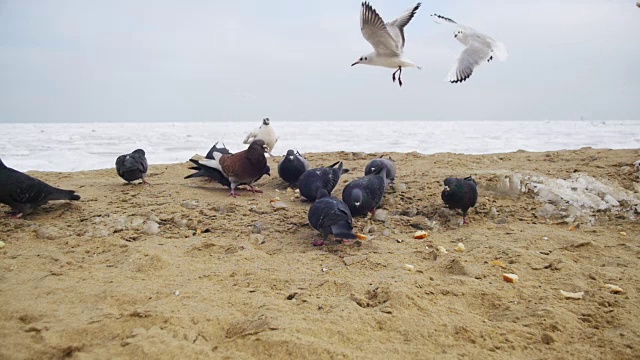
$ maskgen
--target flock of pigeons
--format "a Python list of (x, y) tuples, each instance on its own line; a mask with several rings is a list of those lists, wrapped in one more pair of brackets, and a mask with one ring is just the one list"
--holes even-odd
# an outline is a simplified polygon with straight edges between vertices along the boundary
[[(385, 23), (377, 12), (366, 0), (361, 6), (360, 24), (362, 35), (372, 46), (374, 51), (359, 58), (351, 65), (364, 64), (397, 69), (392, 75), (392, 81), (396, 82), (396, 73), (399, 86), (403, 86), (401, 76), (403, 67), (411, 67), (422, 68), (404, 56), (404, 46), (406, 41), (404, 29), (416, 14), (422, 3), (419, 3), (392, 21)], [(445, 80), (452, 83), (459, 83), (468, 79), (476, 67), (485, 62), (490, 62), (495, 57), (502, 61), (506, 60), (508, 56), (506, 48), (503, 44), (484, 34), (478, 32), (470, 27), (461, 25), (449, 18), (433, 13), (432, 18), (438, 23), (442, 22), (448, 24), (455, 25), (454, 37), (466, 47), (457, 58)]]
[[(314, 245), (322, 245), (331, 234), (339, 241), (356, 238), (353, 229), (352, 216), (374, 215), (382, 200), (388, 187), (396, 178), (397, 169), (393, 160), (382, 158), (374, 159), (366, 165), (363, 176), (348, 183), (343, 189), (341, 199), (331, 196), (342, 174), (349, 172), (340, 161), (325, 167), (311, 168), (309, 161), (300, 153), (290, 149), (278, 165), (278, 175), (288, 186), (297, 187), (304, 200), (313, 203), (308, 211), (308, 223), (322, 235), (322, 240), (314, 241)], [(230, 196), (237, 197), (239, 186), (246, 185), (254, 193), (263, 192), (252, 185), (265, 175), (271, 176), (266, 154), (270, 152), (278, 139), (270, 124), (269, 118), (264, 118), (261, 126), (250, 133), (244, 142), (250, 144), (246, 149), (233, 154), (223, 145), (214, 144), (205, 157), (190, 159), (194, 172), (184, 179), (204, 177), (230, 189)], [(79, 200), (80, 196), (72, 190), (59, 189), (33, 177), (8, 167), (0, 159), (0, 202), (11, 207), (12, 217), (19, 218), (51, 200)], [(445, 178), (441, 198), (449, 208), (462, 210), (464, 225), (468, 209), (475, 206), (478, 195), (476, 183), (472, 178)], [(128, 183), (139, 180), (149, 186), (147, 179), (148, 165), (144, 149), (137, 149), (131, 153), (118, 156), (115, 163), (117, 174)]]

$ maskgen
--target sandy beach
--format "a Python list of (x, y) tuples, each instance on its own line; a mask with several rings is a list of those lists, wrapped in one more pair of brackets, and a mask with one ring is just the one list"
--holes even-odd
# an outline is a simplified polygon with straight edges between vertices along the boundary
[[(387, 153), (396, 161), (399, 175), (384, 198), (382, 221), (354, 218), (354, 228), (368, 238), (348, 245), (330, 241), (320, 248), (310, 245), (319, 234), (307, 225), (308, 203), (301, 202), (277, 176), (278, 157), (268, 159), (273, 175), (259, 180), (260, 196), (243, 190), (238, 198), (228, 197), (228, 189), (201, 179), (182, 179), (191, 173), (188, 163), (150, 166), (149, 186), (124, 184), (113, 169), (69, 173), (29, 172), (55, 186), (78, 191), (81, 201), (51, 203), (17, 221), (3, 215), (0, 224), (0, 312), (0, 359), (127, 358), (189, 359), (193, 358), (436, 359), (474, 358), (509, 359), (635, 359), (640, 355), (640, 225), (637, 219), (640, 184), (633, 162), (640, 159), (640, 150), (587, 149), (536, 153), (523, 151), (487, 155)], [(571, 179), (579, 174), (603, 182), (628, 198), (619, 201), (600, 190), (592, 195), (613, 206), (590, 212), (575, 206), (547, 205), (531, 185), (544, 179)], [(470, 225), (460, 226), (461, 216), (444, 208), (440, 195), (444, 177), (471, 175), (477, 180), (480, 194), (477, 207), (469, 212)], [(332, 194), (339, 197), (347, 182), (361, 176), (366, 163), (383, 153), (306, 153), (313, 166), (328, 165), (341, 159), (349, 170)], [(504, 282), (503, 273), (517, 274), (518, 283)], [(580, 299), (565, 298), (560, 291), (583, 293)], [(426, 240), (412, 238), (419, 229), (428, 232)], [(274, 208), (271, 201), (278, 196), (286, 208)], [(465, 251), (455, 250), (461, 242)]]

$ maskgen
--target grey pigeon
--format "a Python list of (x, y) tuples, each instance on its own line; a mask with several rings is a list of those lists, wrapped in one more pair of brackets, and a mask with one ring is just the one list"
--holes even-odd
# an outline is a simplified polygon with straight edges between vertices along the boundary
[(65, 190), (53, 187), (40, 180), (8, 167), (0, 160), (0, 202), (11, 207), (14, 218), (19, 218), (51, 200), (79, 200), (80, 196), (76, 194), (74, 190)]
[(344, 187), (342, 194), (342, 199), (348, 206), (353, 216), (365, 215), (369, 212), (373, 214), (380, 203), (384, 195), (386, 186), (386, 168), (381, 166), (377, 168), (375, 172), (358, 179), (353, 180)]
[(365, 170), (365, 175), (368, 175), (376, 171), (379, 167), (384, 167), (386, 172), (386, 177), (387, 185), (395, 180), (396, 174), (396, 166), (394, 161), (390, 159), (379, 158), (373, 160), (366, 165)]
[(320, 189), (316, 195), (317, 200), (310, 208), (308, 212), (308, 220), (311, 227), (320, 232), (322, 236), (322, 240), (313, 242), (313, 246), (319, 246), (324, 244), (330, 234), (333, 234), (336, 239), (356, 239), (356, 235), (353, 233), (352, 218), (349, 208), (345, 203), (334, 197), (330, 196), (328, 192), (324, 189)]
[(115, 163), (117, 172), (120, 177), (129, 183), (136, 180), (141, 179), (144, 184), (150, 185), (150, 183), (146, 181), (148, 166), (145, 151), (141, 149), (137, 149), (129, 154), (121, 155), (117, 158)]
[(337, 185), (341, 175), (348, 170), (343, 170), (343, 164), (339, 161), (327, 167), (316, 168), (305, 171), (298, 180), (298, 187), (301, 195), (310, 201), (315, 201), (319, 190), (324, 189), (330, 194), (335, 187)]
[(224, 177), (229, 180), (231, 190), (229, 195), (234, 197), (238, 196), (235, 189), (239, 185), (245, 184), (249, 186), (254, 193), (262, 191), (254, 189), (252, 184), (263, 176), (268, 167), (266, 158), (264, 154), (268, 148), (263, 140), (253, 140), (247, 149), (233, 154), (222, 154), (218, 152), (213, 152), (214, 159), (199, 160), (196, 164), (200, 167), (206, 167), (220, 171)]
[(477, 201), (478, 196), (477, 185), (474, 179), (470, 176), (463, 179), (449, 177), (444, 180), (444, 188), (441, 194), (441, 197), (445, 204), (451, 209), (461, 209), (463, 214), (463, 224), (468, 224), (466, 218), (468, 209), (475, 206)]
[(295, 185), (302, 174), (310, 168), (309, 162), (299, 153), (291, 149), (287, 151), (287, 152), (284, 158), (278, 166), (278, 173), (281, 179), (287, 183), (291, 185)]

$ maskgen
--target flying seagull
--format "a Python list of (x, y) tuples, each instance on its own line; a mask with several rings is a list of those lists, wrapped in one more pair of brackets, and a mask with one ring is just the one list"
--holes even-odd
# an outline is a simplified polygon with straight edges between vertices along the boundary
[(480, 33), (469, 27), (460, 24), (449, 18), (437, 14), (433, 14), (434, 21), (438, 23), (442, 22), (458, 26), (453, 37), (466, 47), (457, 58), (445, 81), (452, 83), (459, 83), (468, 79), (472, 74), (475, 68), (484, 62), (490, 62), (494, 56), (503, 61), (507, 60), (508, 54), (505, 45), (484, 34)]
[(396, 19), (385, 24), (385, 23), (377, 12), (367, 1), (362, 3), (361, 11), (360, 24), (363, 37), (372, 45), (374, 51), (368, 54), (362, 56), (355, 62), (351, 66), (358, 64), (364, 64), (397, 69), (391, 76), (394, 83), (396, 80), (396, 73), (398, 73), (398, 85), (402, 86), (401, 74), (403, 67), (416, 67), (422, 69), (404, 56), (404, 52), (405, 38), (404, 29), (414, 16), (422, 3), (417, 3), (414, 7), (408, 10)]

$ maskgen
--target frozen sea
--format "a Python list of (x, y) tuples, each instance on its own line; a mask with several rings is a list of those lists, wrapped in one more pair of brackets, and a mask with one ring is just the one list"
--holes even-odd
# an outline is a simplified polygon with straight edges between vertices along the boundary
[[(609, 121), (605, 122), (587, 121), (489, 121), (341, 122), (284, 122), (272, 121), (272, 126), (280, 138), (273, 151), (274, 155), (282, 155), (290, 148), (302, 152), (354, 151), (361, 152), (408, 152), (415, 151), (426, 154), (445, 152), (476, 154), (510, 152), (518, 150), (543, 151), (588, 147), (618, 149), (640, 147), (640, 121)], [(182, 163), (196, 153), (204, 155), (215, 141), (221, 141), (233, 152), (247, 148), (242, 142), (248, 132), (261, 124), (257, 122), (149, 123), (0, 124), (0, 158), (9, 166), (22, 171), (34, 170), (49, 171), (79, 171), (114, 167), (115, 160), (118, 155), (142, 148), (146, 151), (149, 164)]]

